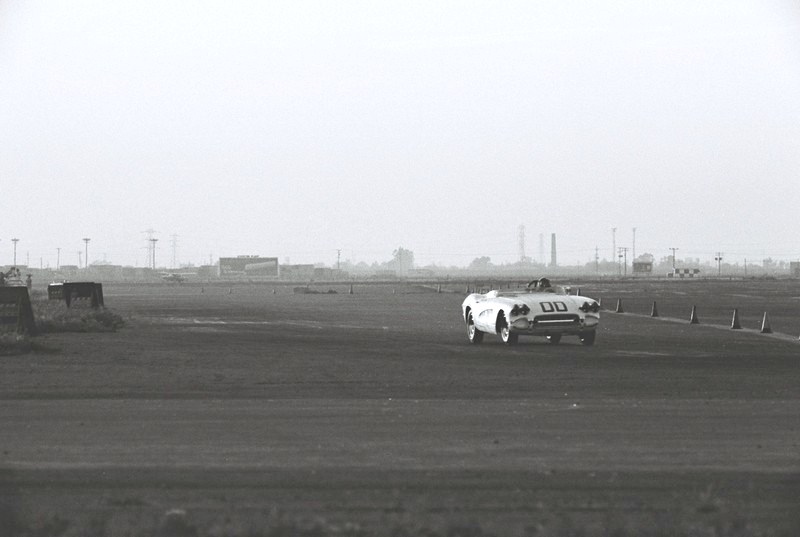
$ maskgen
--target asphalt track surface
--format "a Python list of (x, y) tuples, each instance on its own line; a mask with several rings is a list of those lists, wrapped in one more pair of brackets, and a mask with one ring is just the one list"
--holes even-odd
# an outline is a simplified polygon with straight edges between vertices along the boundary
[[(586, 348), (567, 336), (559, 346), (524, 336), (514, 348), (488, 337), (481, 346), (468, 346), (459, 310), (464, 291), (452, 286), (440, 294), (421, 286), (357, 286), (354, 293), (299, 295), (267, 285), (211, 286), (106, 286), (106, 305), (130, 319), (117, 333), (43, 335), (42, 351), (0, 360), (0, 524), (10, 534), (83, 534), (90, 530), (106, 535), (163, 533), (168, 510), (181, 509), (182, 524), (197, 534), (277, 534), (486, 535), (648, 534), (789, 535), (800, 533), (800, 345), (791, 325), (798, 324), (799, 293), (794, 282), (629, 283), (586, 283), (583, 294), (603, 299), (605, 308), (621, 299), (627, 313), (603, 312), (596, 346)], [(746, 330), (729, 330), (731, 307), (741, 308)], [(760, 334), (757, 326), (768, 309), (774, 334)], [(687, 322), (691, 305), (697, 305), (700, 325)], [(649, 317), (653, 299), (658, 301), (660, 318)]]

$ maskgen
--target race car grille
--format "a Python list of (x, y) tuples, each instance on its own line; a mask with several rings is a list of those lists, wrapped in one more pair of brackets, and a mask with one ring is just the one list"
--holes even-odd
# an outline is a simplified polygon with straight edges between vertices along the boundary
[(532, 327), (544, 327), (548, 326), (557, 327), (567, 327), (578, 326), (580, 323), (580, 317), (576, 314), (553, 314), (551, 315), (542, 315), (536, 316), (532, 322)]

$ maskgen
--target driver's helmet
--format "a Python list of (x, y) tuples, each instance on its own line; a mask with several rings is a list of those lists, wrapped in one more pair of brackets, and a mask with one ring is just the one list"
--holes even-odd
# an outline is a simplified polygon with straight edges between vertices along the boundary
[(543, 277), (538, 280), (538, 287), (543, 289), (550, 288), (551, 286), (550, 280), (547, 278)]

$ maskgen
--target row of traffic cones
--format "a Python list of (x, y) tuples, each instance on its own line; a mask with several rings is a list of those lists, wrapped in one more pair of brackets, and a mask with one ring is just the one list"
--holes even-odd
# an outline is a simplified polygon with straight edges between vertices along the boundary
[[(764, 312), (761, 325), (760, 333), (773, 333), (770, 323), (768, 313)], [(733, 315), (730, 329), (742, 329), (742, 328), (739, 318), (738, 308), (733, 309)], [(697, 315), (697, 309), (695, 304), (692, 307), (689, 324), (699, 324), (699, 319)], [(656, 301), (653, 301), (650, 317), (659, 317)], [(616, 313), (624, 313), (624, 311), (621, 299), (618, 299), (615, 310)], [(602, 298), (598, 302), (602, 308)]]

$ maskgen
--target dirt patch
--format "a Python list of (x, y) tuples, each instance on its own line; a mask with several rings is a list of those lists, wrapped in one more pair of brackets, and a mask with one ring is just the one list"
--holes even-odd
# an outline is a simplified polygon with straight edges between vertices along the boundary
[[(206, 288), (105, 287), (106, 302), (129, 321), (116, 333), (46, 334), (36, 340), (61, 352), (0, 357), (0, 527), (31, 535), (123, 534), (246, 535), (667, 535), (671, 534), (794, 535), (800, 528), (795, 506), (800, 493), (800, 428), (800, 373), (797, 342), (681, 322), (664, 323), (646, 316), (653, 299), (664, 314), (698, 307), (702, 321), (736, 303), (741, 311), (756, 311), (768, 302), (772, 318), (787, 327), (797, 305), (787, 283), (778, 281), (757, 290), (737, 291), (737, 285), (628, 287), (604, 284), (604, 296), (621, 296), (632, 315), (603, 312), (596, 346), (588, 348), (566, 338), (559, 346), (524, 337), (513, 349), (489, 338), (480, 346), (467, 345), (458, 293), (376, 291), (319, 295), (272, 294), (272, 286)], [(591, 285), (582, 284), (582, 293), (596, 297)]]

